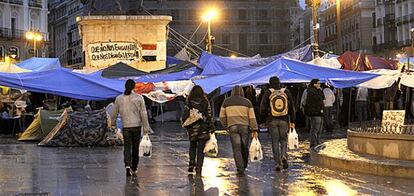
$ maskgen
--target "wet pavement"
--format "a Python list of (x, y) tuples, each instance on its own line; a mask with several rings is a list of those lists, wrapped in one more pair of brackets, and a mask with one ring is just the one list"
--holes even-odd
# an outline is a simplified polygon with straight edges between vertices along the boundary
[[(264, 160), (259, 163), (249, 163), (245, 176), (240, 177), (236, 175), (229, 136), (224, 134), (218, 135), (219, 145), (219, 157), (205, 159), (202, 178), (187, 174), (189, 143), (186, 136), (186, 132), (176, 123), (168, 123), (153, 125), (156, 135), (151, 136), (153, 144), (153, 157), (140, 159), (138, 178), (126, 178), (123, 163), (122, 147), (58, 148), (37, 147), (35, 143), (21, 143), (11, 138), (0, 136), (0, 195), (14, 195), (28, 193), (44, 193), (44, 195), (166, 195), (290, 195), (353, 195), (358, 194), (393, 195), (414, 195), (414, 180), (399, 178), (385, 177), (331, 170), (311, 165), (308, 150), (308, 142), (304, 141), (306, 134), (300, 133), (301, 139), (301, 149), (290, 153), (288, 170), (281, 172), (274, 171), (272, 156), (269, 137), (267, 133), (261, 133), (260, 140), (264, 149)], [(327, 139), (345, 137), (345, 131), (338, 131)]]

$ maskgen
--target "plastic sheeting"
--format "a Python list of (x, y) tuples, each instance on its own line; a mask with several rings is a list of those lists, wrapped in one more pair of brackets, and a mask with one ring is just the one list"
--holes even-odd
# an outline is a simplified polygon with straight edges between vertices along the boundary
[(329, 59), (321, 58), (316, 58), (309, 62), (309, 63), (324, 67), (339, 69), (342, 67), (341, 63), (336, 59), (338, 58), (327, 58)]
[(390, 69), (394, 70), (398, 68), (397, 63), (396, 61), (390, 61), (380, 57), (370, 56), (372, 55), (366, 55), (354, 52), (346, 51), (348, 52), (343, 53), (339, 58), (338, 56), (338, 61), (342, 64), (342, 68), (346, 70), (361, 71), (365, 71), (379, 69)]
[(276, 60), (281, 57), (286, 57), (303, 61), (308, 61), (312, 60), (311, 47), (312, 46), (308, 45), (307, 46), (294, 50), (281, 54), (269, 57), (262, 58), (258, 55), (248, 58), (234, 58), (218, 56), (210, 54), (203, 52), (200, 58), (199, 62), (199, 66), (204, 70), (200, 75), (208, 76), (219, 75), (228, 73), (230, 71), (240, 71), (253, 68), (253, 67), (257, 67), (264, 66)]
[(22, 68), (34, 71), (45, 71), (54, 69), (61, 68), (61, 66), (60, 62), (58, 58), (43, 58), (33, 57), (31, 58), (21, 62), (18, 64), (16, 65)]
[(283, 57), (263, 67), (255, 68), (238, 72), (234, 72), (218, 76), (193, 81), (197, 84), (202, 86), (205, 92), (209, 93), (220, 86), (222, 93), (229, 90), (236, 85), (246, 86), (247, 85), (259, 85), (268, 83), (269, 78), (273, 76), (278, 76), (282, 83), (301, 83), (308, 82), (315, 78), (325, 81), (337, 88), (341, 88), (352, 87), (379, 76), (377, 74), (357, 72), (322, 67), (288, 58)]
[(103, 100), (115, 97), (123, 92), (125, 81), (113, 79), (99, 78), (92, 76), (73, 72), (72, 70), (63, 68), (39, 72), (17, 73), (0, 73), (0, 85), (20, 89), (36, 92), (53, 94), (73, 98), (87, 100)]
[(383, 69), (379, 69), (377, 70), (365, 71), (365, 73), (372, 73), (381, 75), (377, 77), (360, 84), (359, 87), (362, 87), (370, 89), (381, 89), (391, 87), (399, 78), (401, 74), (400, 72), (402, 71), (398, 70), (391, 70)]

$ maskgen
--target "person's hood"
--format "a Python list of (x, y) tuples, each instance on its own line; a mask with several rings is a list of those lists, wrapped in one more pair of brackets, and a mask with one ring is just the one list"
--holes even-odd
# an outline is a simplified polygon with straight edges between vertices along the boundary
[(232, 91), (231, 94), (231, 96), (240, 96), (244, 97), (244, 92), (242, 87), (240, 86), (235, 86)]

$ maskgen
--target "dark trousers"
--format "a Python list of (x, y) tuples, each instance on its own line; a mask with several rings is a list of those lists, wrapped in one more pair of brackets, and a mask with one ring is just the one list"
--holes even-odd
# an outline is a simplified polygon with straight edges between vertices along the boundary
[(196, 140), (194, 141), (190, 141), (190, 152), (189, 154), (190, 158), (189, 167), (193, 168), (195, 167), (196, 172), (201, 173), (204, 159), (204, 148), (207, 140)]
[(334, 127), (333, 123), (332, 114), (333, 107), (324, 107), (324, 122), (325, 128), (327, 132), (332, 132)]
[(235, 160), (236, 166), (238, 171), (244, 171), (247, 166), (248, 162), (248, 154), (249, 132), (249, 128), (248, 126), (238, 125), (234, 125), (229, 128), (229, 131), (232, 145), (233, 155)]
[(368, 102), (366, 101), (356, 101), (356, 109), (357, 113), (358, 121), (367, 121), (368, 119)]
[(134, 171), (136, 171), (138, 166), (139, 160), (139, 155), (138, 157), (139, 151), (139, 145), (141, 138), (141, 127), (134, 127), (130, 128), (123, 128), (124, 148), (124, 162), (126, 167), (129, 166)]
[(323, 117), (319, 116), (310, 116), (310, 126), (311, 124), (310, 133), (310, 147), (313, 147), (318, 145), (321, 144), (321, 140), (320, 138), (321, 132), (323, 125)]
[(281, 166), (282, 164), (282, 159), (287, 159), (287, 139), (289, 126), (288, 121), (275, 119), (272, 119), (272, 120), (268, 122), (268, 127), (269, 131), (272, 141), (272, 145), (273, 155), (276, 166)]

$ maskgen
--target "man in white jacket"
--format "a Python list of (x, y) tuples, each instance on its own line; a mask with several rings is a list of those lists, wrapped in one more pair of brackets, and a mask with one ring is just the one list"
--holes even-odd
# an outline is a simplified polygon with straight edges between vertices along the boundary
[(126, 175), (129, 176), (136, 175), (139, 161), (139, 144), (141, 137), (141, 128), (142, 126), (145, 134), (147, 134), (150, 129), (144, 100), (142, 96), (137, 94), (131, 91), (135, 88), (135, 82), (130, 79), (126, 81), (124, 94), (118, 96), (115, 101), (113, 109), (111, 114), (112, 126), (116, 125), (116, 119), (119, 112), (123, 126), (124, 150), (124, 161), (126, 169)]

